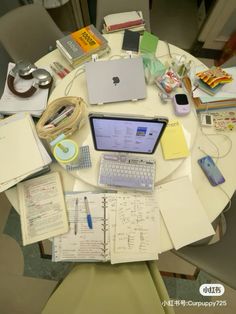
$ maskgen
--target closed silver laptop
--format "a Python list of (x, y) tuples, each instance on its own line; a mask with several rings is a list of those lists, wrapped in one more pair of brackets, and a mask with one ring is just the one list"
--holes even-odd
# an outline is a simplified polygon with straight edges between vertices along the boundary
[(135, 57), (133, 58), (126, 58), (111, 60), (91, 62), (86, 63), (85, 66), (86, 79), (87, 83), (88, 99), (90, 104), (101, 104), (124, 101), (137, 100), (146, 98), (146, 88), (143, 64), (141, 57)]

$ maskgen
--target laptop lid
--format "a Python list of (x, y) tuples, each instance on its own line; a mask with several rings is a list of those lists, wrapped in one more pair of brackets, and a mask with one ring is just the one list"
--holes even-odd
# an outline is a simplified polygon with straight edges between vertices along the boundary
[(130, 58), (91, 62), (85, 63), (85, 69), (87, 85), (89, 104), (101, 104), (115, 102), (135, 100), (146, 98), (146, 88), (143, 64), (141, 57), (136, 57), (134, 58)]
[(154, 153), (164, 131), (168, 122), (168, 119), (164, 117), (149, 117), (117, 115), (102, 114), (90, 113), (89, 118), (93, 141), (95, 149), (101, 151), (122, 152), (129, 153), (152, 154)]

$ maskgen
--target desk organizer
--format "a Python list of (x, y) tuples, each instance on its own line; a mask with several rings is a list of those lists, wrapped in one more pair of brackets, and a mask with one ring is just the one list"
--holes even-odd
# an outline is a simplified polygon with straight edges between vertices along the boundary
[[(50, 103), (39, 120), (36, 126), (36, 129), (39, 137), (48, 141), (49, 142), (56, 138), (59, 135), (63, 133), (66, 137), (72, 134), (84, 124), (86, 116), (86, 103), (82, 98), (78, 97), (73, 97), (69, 96), (67, 97), (63, 97), (56, 99)], [(49, 121), (53, 119), (62, 108), (67, 107), (74, 107), (73, 112), (62, 121), (55, 125), (50, 125)]]

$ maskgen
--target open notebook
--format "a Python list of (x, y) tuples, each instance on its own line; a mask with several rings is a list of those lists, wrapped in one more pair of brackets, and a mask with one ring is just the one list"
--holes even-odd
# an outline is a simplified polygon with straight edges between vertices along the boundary
[[(159, 211), (155, 193), (151, 195), (145, 195), (138, 193), (70, 193), (65, 196), (68, 212), (70, 229), (68, 233), (53, 238), (53, 261), (100, 261), (104, 262), (110, 260), (112, 264), (124, 262), (150, 260), (154, 260), (158, 258), (160, 232), (159, 223)], [(84, 197), (87, 197), (92, 219), (92, 230), (88, 225), (86, 217), (86, 207)]]
[(33, 243), (62, 234), (68, 231), (68, 222), (62, 184), (59, 173), (55, 172), (50, 172), (52, 173), (32, 179), (17, 184), (17, 189), (20, 211), (21, 229), (23, 245), (25, 245)]

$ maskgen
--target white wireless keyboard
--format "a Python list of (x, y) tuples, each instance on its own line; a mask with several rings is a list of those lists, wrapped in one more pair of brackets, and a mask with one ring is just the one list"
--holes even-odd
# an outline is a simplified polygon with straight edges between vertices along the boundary
[(144, 157), (129, 157), (125, 155), (121, 155), (103, 154), (101, 160), (100, 172), (99, 177), (99, 185), (105, 186), (116, 187), (123, 187), (136, 190), (149, 191), (153, 191), (154, 187), (156, 169), (156, 165), (155, 160)]

